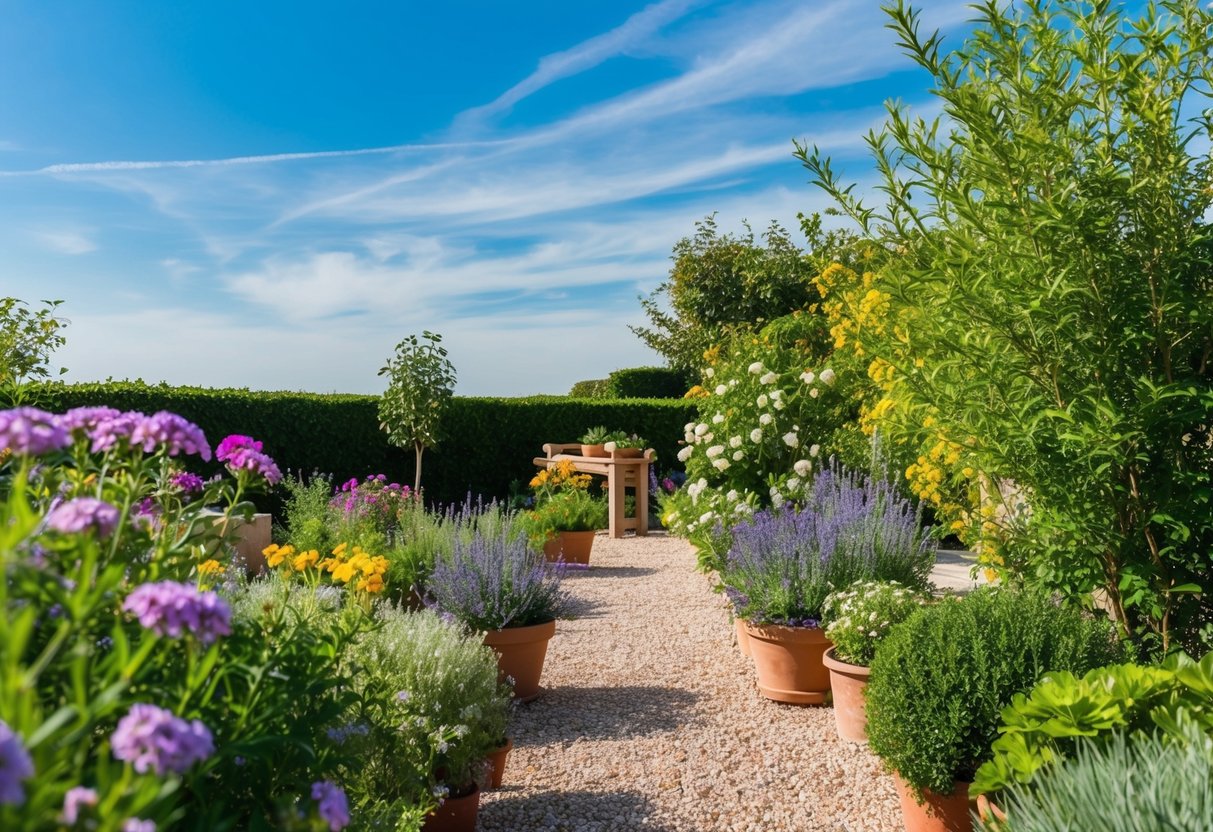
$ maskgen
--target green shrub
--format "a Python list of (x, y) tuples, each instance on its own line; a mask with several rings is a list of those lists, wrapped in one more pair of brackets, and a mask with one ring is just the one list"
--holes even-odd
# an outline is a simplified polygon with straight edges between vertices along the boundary
[(923, 595), (894, 581), (858, 581), (841, 590), (830, 594), (825, 600), (822, 622), (827, 637), (833, 644), (835, 657), (840, 661), (865, 667), (871, 664), (878, 646), (895, 626), (907, 619), (918, 610), (926, 599)]
[(873, 660), (867, 695), (868, 733), (871, 748), (916, 791), (951, 792), (955, 780), (972, 781), (979, 766), (990, 758), (1002, 710), (1016, 694), (1026, 692), (1048, 671), (1085, 672), (1126, 658), (1109, 621), (1090, 617), (1077, 609), (1059, 606), (1042, 594), (1004, 589), (980, 589), (960, 599), (949, 598), (918, 611), (890, 633)]
[(610, 397), (623, 399), (634, 398), (682, 398), (690, 386), (689, 376), (685, 371), (666, 367), (641, 367), (616, 370), (608, 376), (608, 393)]
[(591, 531), (606, 528), (608, 520), (606, 499), (593, 496), (583, 489), (573, 489), (558, 493), (544, 501), (533, 510), (525, 515), (523, 523), (532, 541), (539, 545), (561, 531)]
[(1051, 673), (1027, 695), (1017, 695), (1003, 712), (1002, 736), (993, 744), (993, 757), (981, 766), (973, 783), (972, 794), (1000, 791), (1014, 785), (1029, 783), (1054, 760), (1072, 755), (1079, 740), (1105, 741), (1117, 733), (1147, 734), (1157, 731), (1168, 737), (1184, 739), (1193, 728), (1204, 735), (1213, 735), (1213, 652), (1197, 663), (1181, 653), (1172, 657), (1162, 666), (1149, 667), (1127, 664), (1095, 669), (1080, 679), (1070, 672)]
[(599, 379), (595, 380), (589, 380), (579, 381), (574, 384), (570, 390), (569, 397), (576, 398), (587, 398), (592, 399), (607, 398), (611, 398), (609, 379)]
[(1141, 832), (1145, 830), (1170, 830), (1174, 832), (1204, 832), (1213, 828), (1213, 753), (1198, 731), (1190, 742), (1176, 743), (1145, 735), (1128, 736), (1118, 733), (1106, 743), (1080, 743), (1074, 757), (1049, 770), (1032, 786), (1013, 789), (1003, 807), (1008, 812), (1008, 823), (1000, 828), (1006, 832), (1056, 832), (1060, 830), (1099, 830), (1103, 832)]

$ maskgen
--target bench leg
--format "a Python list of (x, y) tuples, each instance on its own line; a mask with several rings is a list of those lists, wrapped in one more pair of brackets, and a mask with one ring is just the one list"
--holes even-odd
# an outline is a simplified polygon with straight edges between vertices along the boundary
[(611, 465), (607, 476), (608, 488), (609, 537), (618, 538), (623, 536), (624, 504), (624, 481), (622, 476), (615, 465)]
[(649, 511), (648, 506), (649, 497), (648, 482), (648, 465), (640, 466), (638, 474), (636, 488), (636, 536), (647, 536)]

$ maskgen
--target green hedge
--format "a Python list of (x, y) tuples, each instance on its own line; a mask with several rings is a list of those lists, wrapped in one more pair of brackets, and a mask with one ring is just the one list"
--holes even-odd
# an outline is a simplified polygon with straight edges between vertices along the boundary
[(579, 381), (574, 384), (570, 391), (569, 396), (575, 398), (588, 398), (595, 399), (610, 398), (610, 384), (609, 379), (599, 379), (595, 380), (589, 380)]
[[(378, 427), (378, 397), (178, 387), (127, 382), (70, 385), (50, 384), (37, 389), (38, 405), (54, 412), (88, 404), (153, 412), (161, 409), (176, 412), (200, 425), (213, 445), (228, 434), (239, 433), (258, 438), (284, 471), (329, 473), (339, 482), (350, 477), (382, 472), (403, 483), (413, 482), (413, 455), (390, 445)], [(685, 423), (695, 418), (695, 404), (688, 400), (578, 400), (554, 395), (523, 398), (456, 397), (452, 402), (446, 426), (447, 439), (423, 460), (423, 481), (429, 500), (440, 503), (460, 501), (470, 492), (488, 497), (506, 497), (512, 480), (529, 480), (536, 470), (531, 459), (542, 454), (543, 442), (574, 442), (588, 428), (599, 424), (640, 434), (656, 449), (662, 468), (676, 464), (676, 454)], [(264, 504), (272, 510), (277, 501), (272, 498)]]
[(608, 396), (624, 399), (641, 398), (682, 398), (692, 384), (683, 371), (664, 367), (640, 367), (616, 370), (608, 377)]

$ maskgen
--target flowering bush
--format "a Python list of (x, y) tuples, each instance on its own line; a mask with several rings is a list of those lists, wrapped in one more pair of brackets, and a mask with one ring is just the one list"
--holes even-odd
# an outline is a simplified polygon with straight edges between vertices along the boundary
[(894, 581), (859, 581), (831, 594), (824, 600), (823, 621), (827, 638), (833, 643), (836, 659), (847, 663), (864, 666), (870, 665), (879, 644), (888, 634), (891, 628), (908, 618), (927, 599), (923, 594), (911, 590)]
[(893, 580), (918, 589), (925, 588), (936, 555), (922, 527), (920, 514), (885, 479), (850, 473), (835, 462), (818, 474), (805, 494), (802, 508), (790, 506), (762, 511), (732, 527), (732, 545), (720, 570), (720, 579), (738, 614), (752, 622), (819, 627), (827, 595), (860, 579)]
[(525, 514), (524, 522), (533, 545), (538, 547), (561, 531), (591, 531), (604, 528), (608, 521), (607, 505), (603, 498), (593, 496), (583, 490), (569, 490), (557, 494), (540, 504), (536, 509)]
[(568, 460), (562, 460), (538, 472), (529, 483), (535, 494), (535, 503), (540, 505), (558, 494), (573, 491), (583, 491), (589, 488), (592, 477), (588, 474), (581, 474), (576, 472), (574, 463)]
[(335, 584), (347, 585), (356, 592), (368, 595), (377, 595), (385, 589), (384, 576), (388, 568), (388, 561), (383, 556), (370, 554), (358, 547), (340, 543), (328, 555), (322, 558), (317, 550), (298, 552), (290, 545), (272, 544), (263, 551), (268, 566), (272, 569), (281, 569), (286, 575), (297, 574), (314, 587), (323, 580)]

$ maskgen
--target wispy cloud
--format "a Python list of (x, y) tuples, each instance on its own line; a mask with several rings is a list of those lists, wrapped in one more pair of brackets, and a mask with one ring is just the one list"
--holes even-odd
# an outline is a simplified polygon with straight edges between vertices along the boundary
[(40, 230), (32, 232), (32, 237), (42, 246), (56, 253), (71, 255), (81, 255), (96, 251), (98, 246), (92, 237), (92, 233), (87, 231), (67, 229), (58, 229), (54, 230)]

